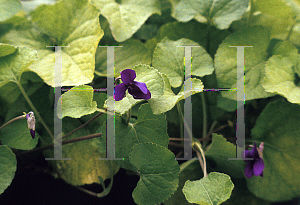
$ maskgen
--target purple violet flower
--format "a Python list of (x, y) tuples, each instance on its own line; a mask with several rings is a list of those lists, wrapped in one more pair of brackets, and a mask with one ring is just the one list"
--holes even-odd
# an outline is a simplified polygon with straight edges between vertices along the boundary
[(133, 80), (136, 78), (136, 74), (134, 70), (130, 69), (126, 69), (121, 72), (121, 78), (123, 82), (124, 83), (118, 84), (115, 88), (115, 92), (114, 99), (117, 101), (119, 101), (123, 99), (125, 95), (127, 88), (130, 95), (131, 94), (132, 95), (134, 99), (143, 99), (147, 100), (151, 98), (151, 94), (147, 87), (145, 83), (143, 83), (135, 81)]
[(35, 138), (35, 117), (33, 112), (31, 110), (27, 115), (26, 113), (26, 117), (28, 125), (28, 129), (30, 129), (30, 133), (33, 139)]
[(264, 164), (263, 157), (263, 153), (264, 143), (262, 142), (259, 147), (258, 149), (255, 142), (254, 141), (254, 146), (250, 146), (253, 147), (251, 151), (247, 150), (245, 150), (245, 158), (253, 158), (253, 160), (245, 160), (243, 161), (247, 162), (245, 169), (245, 175), (247, 178), (251, 178), (254, 175), (263, 177)]

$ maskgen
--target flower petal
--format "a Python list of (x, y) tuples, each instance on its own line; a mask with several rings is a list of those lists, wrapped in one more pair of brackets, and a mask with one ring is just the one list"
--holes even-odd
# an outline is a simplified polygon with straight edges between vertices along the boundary
[[(134, 82), (136, 83), (134, 84), (130, 86), (129, 85), (128, 91), (134, 98), (135, 99), (143, 99), (147, 100), (151, 98), (151, 94), (149, 90), (147, 88), (145, 83)], [(144, 84), (144, 85), (146, 88), (146, 93), (144, 93), (141, 89), (142, 86), (143, 88), (144, 89), (143, 85), (140, 84)]]
[(115, 92), (114, 99), (117, 101), (119, 101), (123, 99), (125, 95), (126, 89), (127, 91), (127, 86), (123, 83), (119, 84), (115, 87)]
[(27, 114), (26, 115), (27, 122), (28, 126), (28, 129), (32, 129), (35, 130), (35, 117), (33, 112), (31, 111)]
[(145, 94), (147, 94), (149, 91), (147, 88), (146, 84), (141, 82), (134, 81), (133, 84), (134, 85), (135, 85)]
[[(251, 155), (250, 151), (249, 150), (245, 150), (245, 158), (253, 158)], [(246, 162), (249, 160), (244, 160)]]
[(256, 176), (258, 176), (262, 174), (264, 169), (264, 164), (263, 159), (259, 158), (255, 160), (253, 167), (253, 171)]
[(35, 138), (35, 130), (30, 129), (30, 132), (33, 139)]
[(254, 142), (254, 145), (250, 153), (252, 154), (250, 155), (254, 158), (259, 158), (258, 150), (257, 149), (256, 142)]
[(122, 71), (121, 74), (121, 78), (124, 84), (128, 86), (131, 83), (133, 83), (133, 81), (136, 77), (136, 74), (134, 70), (130, 69), (126, 69)]
[(249, 178), (251, 178), (253, 175), (253, 162), (252, 161), (248, 161), (245, 168), (245, 172), (244, 172), (246, 177)]

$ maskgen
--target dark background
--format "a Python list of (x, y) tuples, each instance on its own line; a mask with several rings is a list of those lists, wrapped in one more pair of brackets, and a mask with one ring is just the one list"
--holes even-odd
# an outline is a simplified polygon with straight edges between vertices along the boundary
[[(30, 157), (25, 164), (23, 159), (18, 158), (18, 166), (15, 177), (12, 182), (12, 183), (0, 196), (0, 205), (36, 205), (34, 204), (43, 205), (87, 205), (91, 204), (108, 205), (135, 205), (132, 197), (132, 193), (140, 177), (136, 175), (128, 175), (126, 170), (122, 169), (114, 176), (114, 180), (112, 190), (106, 197), (100, 198), (95, 197), (81, 191), (65, 182), (61, 179), (56, 179), (44, 171), (49, 168), (42, 154), (37, 157), (39, 168), (31, 166), (37, 163), (36, 159), (30, 163), (27, 162), (32, 158)], [(103, 190), (101, 185), (88, 185), (83, 187), (93, 191), (99, 193)], [(292, 201), (281, 203), (274, 203), (271, 205), (300, 205), (299, 199), (296, 199)], [(110, 181), (106, 179), (105, 183), (107, 188)]]

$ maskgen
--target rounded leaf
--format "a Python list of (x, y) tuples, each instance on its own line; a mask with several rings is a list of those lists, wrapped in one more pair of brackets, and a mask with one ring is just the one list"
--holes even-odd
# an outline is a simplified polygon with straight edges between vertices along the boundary
[(0, 139), (1, 143), (8, 146), (12, 148), (23, 150), (29, 150), (35, 148), (38, 142), (39, 136), (37, 132), (35, 132), (35, 137), (36, 138), (32, 139), (30, 130), (28, 129), (28, 125), (25, 117), (24, 119), (15, 121), (8, 126), (0, 130)]
[(170, 197), (177, 189), (179, 180), (179, 173), (180, 169), (178, 163), (175, 159), (174, 154), (169, 150), (159, 145), (152, 143), (143, 143), (135, 145), (129, 155), (130, 161), (133, 165), (137, 168), (141, 178), (138, 183), (132, 194), (134, 199), (135, 203), (139, 204), (150, 205), (158, 204), (164, 201)]
[(296, 103), (300, 104), (300, 87), (294, 83), (296, 77), (296, 73), (294, 71), (294, 66), (292, 62), (286, 57), (282, 57), (281, 55), (275, 55), (270, 58), (266, 64), (265, 71), (266, 72), (265, 77), (263, 81), (263, 86), (267, 92), (276, 93), (274, 94), (279, 94), (287, 98), (287, 100), (291, 102), (292, 103)]
[(260, 198), (271, 201), (287, 201), (299, 196), (300, 190), (299, 183), (300, 185), (300, 148), (299, 150), (300, 142), (299, 138), (300, 136), (300, 120), (299, 122), (300, 105), (282, 101), (276, 101), (268, 104), (258, 118), (255, 126), (251, 131), (251, 135), (256, 142), (264, 142), (263, 157), (264, 164), (263, 177), (255, 176), (249, 179), (247, 177), (247, 185), (250, 191), (255, 195)]
[(211, 172), (208, 176), (201, 179), (200, 180), (192, 181), (187, 180), (182, 191), (186, 197), (189, 203), (196, 203), (202, 205), (218, 205), (230, 198), (232, 190), (233, 190), (234, 186), (229, 176), (223, 173)]
[(87, 115), (93, 113), (97, 110), (97, 102), (93, 100), (93, 95), (94, 89), (90, 86), (84, 85), (80, 85), (82, 86), (77, 86), (72, 88), (60, 97), (58, 102), (62, 102), (57, 104), (57, 114), (59, 118), (62, 118), (68, 116), (74, 118), (79, 118), (82, 116)]
[(0, 146), (0, 194), (2, 194), (6, 188), (10, 185), (15, 175), (15, 174), (17, 167), (17, 161), (15, 155), (12, 151), (11, 149), (10, 149), (6, 146)]

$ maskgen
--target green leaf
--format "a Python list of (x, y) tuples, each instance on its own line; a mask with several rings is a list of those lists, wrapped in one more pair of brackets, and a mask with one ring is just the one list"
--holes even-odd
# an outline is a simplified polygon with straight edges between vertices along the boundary
[(239, 205), (243, 204), (260, 205), (272, 205), (272, 203), (271, 202), (257, 197), (250, 192), (247, 187), (246, 180), (245, 178), (241, 179), (231, 178), (232, 181), (234, 185), (234, 188), (231, 195), (229, 199), (223, 203), (221, 204), (224, 205)]
[[(62, 179), (71, 184), (75, 186), (80, 186), (80, 185), (96, 183), (100, 184), (99, 176), (101, 176), (103, 180), (110, 178), (111, 174), (115, 174), (118, 172), (119, 168), (114, 162), (106, 160), (97, 160), (100, 158), (105, 158), (107, 154), (100, 153), (98, 149), (92, 146), (92, 142), (97, 139), (91, 139), (82, 141), (68, 144), (62, 147), (62, 158), (71, 158), (71, 160), (55, 160), (54, 164), (57, 172)], [(63, 121), (63, 132), (68, 133), (76, 128), (80, 126), (80, 124), (76, 119), (64, 118)], [(89, 134), (86, 129), (80, 129), (75, 133), (65, 138), (66, 140), (82, 136), (85, 136)], [(53, 158), (53, 151), (48, 151), (48, 155)], [(109, 166), (110, 167), (109, 163), (113, 163), (113, 170), (110, 170)]]
[(44, 4), (52, 4), (56, 3), (57, 0), (40, 0), (38, 1), (22, 1), (22, 7), (23, 5), (22, 9), (26, 12), (29, 13), (36, 9), (38, 7)]
[(22, 5), (21, 5), (20, 1), (16, 0), (0, 0), (0, 14), (1, 12), (0, 18), (0, 22), (4, 21), (10, 18), (20, 11), (22, 9)]
[(209, 25), (213, 25), (220, 29), (227, 29), (233, 21), (239, 20), (247, 9), (249, 0), (218, 0), (220, 1), (212, 0), (203, 1), (189, 0), (172, 0), (172, 17), (176, 18), (178, 21), (185, 22), (189, 21), (193, 18), (202, 23), (208, 23)]
[(6, 146), (0, 146), (0, 194), (2, 194), (5, 190), (11, 183), (15, 175), (15, 174), (17, 167), (17, 162), (15, 154), (13, 153), (11, 149), (10, 149)]
[[(136, 76), (137, 76), (134, 80), (138, 82), (142, 82), (146, 84), (148, 89), (151, 93), (151, 99), (157, 98), (161, 96), (163, 94), (164, 82), (162, 77), (160, 73), (155, 69), (154, 68), (147, 65), (138, 65), (133, 68), (132, 69), (136, 72)], [(134, 105), (143, 100), (134, 99), (132, 95), (128, 94), (128, 90), (126, 93), (126, 97), (119, 101), (115, 101), (115, 105), (114, 108), (115, 112), (117, 112), (121, 114), (123, 114), (127, 111)], [(107, 108), (107, 102), (106, 100), (104, 107)], [(109, 97), (112, 98), (114, 97)]]
[[(116, 161), (121, 167), (129, 170), (133, 170), (135, 169), (129, 162), (128, 156), (133, 146), (139, 143), (152, 142), (160, 145), (167, 148), (168, 144), (167, 124), (165, 115), (162, 114), (158, 115), (154, 115), (151, 110), (150, 106), (148, 104), (144, 104), (139, 108), (137, 121), (134, 124), (130, 123), (126, 124), (123, 119), (123, 118), (117, 115), (115, 117), (115, 138), (116, 158), (124, 158), (124, 161)], [(106, 137), (106, 126), (104, 122), (104, 125), (101, 130), (102, 130), (103, 137)]]
[[(174, 41), (180, 40), (178, 39), (184, 38), (192, 40), (196, 42), (205, 47), (207, 46), (207, 37), (206, 26), (196, 21), (192, 20), (192, 21), (185, 23), (177, 22), (173, 22), (162, 25), (159, 29), (156, 37), (149, 40), (145, 44), (148, 49), (153, 53), (157, 43), (161, 42), (165, 37), (169, 37), (167, 38)], [(189, 32), (185, 31), (189, 30)]]
[[(0, 58), (0, 94), (7, 102), (12, 103), (19, 97), (21, 93), (20, 89), (21, 87), (25, 90), (28, 95), (41, 86), (41, 84), (36, 83), (35, 86), (28, 86), (31, 82), (29, 81), (35, 81), (34, 78), (26, 78), (29, 65), (33, 63), (37, 58), (37, 52), (32, 49), (24, 47), (21, 47), (13, 53), (7, 56)], [(20, 112), (22, 113), (24, 111), (24, 110)]]
[(263, 158), (265, 167), (263, 173), (264, 177), (255, 176), (247, 180), (247, 185), (250, 191), (258, 197), (271, 201), (283, 201), (290, 200), (296, 197), (299, 197), (300, 189), (299, 185), (300, 183), (300, 178), (298, 173), (300, 172), (300, 151), (299, 149), (300, 143), (299, 139), (300, 135), (300, 123), (299, 119), (300, 107), (299, 105), (281, 101), (276, 101), (268, 104), (258, 118), (255, 126), (251, 131), (251, 135), (258, 145), (258, 141), (264, 142)]
[(35, 60), (37, 59), (37, 54), (35, 53), (37, 52), (32, 49), (24, 47), (21, 47), (17, 49), (17, 51), (10, 55), (0, 58), (0, 87), (1, 87), (10, 82), (13, 82), (19, 85), (20, 85), (20, 82), (21, 76), (23, 72), (28, 70), (28, 66)]
[[(172, 87), (178, 87), (182, 84), (184, 77), (184, 47), (175, 47), (178, 46), (189, 45), (200, 46), (197, 43), (187, 39), (181, 39), (177, 41), (171, 41), (166, 37), (158, 44), (154, 52), (153, 57), (152, 65), (160, 72), (166, 74), (170, 81)], [(211, 57), (207, 53), (204, 48), (200, 47), (192, 48), (192, 56), (193, 60), (192, 67), (192, 75), (203, 77), (205, 75), (210, 75), (213, 71), (213, 63)]]
[(72, 88), (67, 92), (65, 93), (60, 97), (58, 102), (62, 102), (57, 104), (57, 114), (60, 119), (67, 116), (74, 118), (79, 118), (82, 116), (87, 115), (93, 113), (97, 110), (97, 102), (93, 100), (93, 95), (94, 89), (90, 86), (84, 85), (80, 85), (82, 86), (77, 86)]
[(8, 146), (12, 148), (24, 150), (29, 150), (35, 148), (38, 142), (39, 136), (37, 132), (35, 134), (35, 139), (32, 139), (29, 128), (28, 127), (26, 118), (25, 118), (21, 120), (18, 120), (14, 122), (0, 130), (0, 139), (1, 143)]
[(133, 148), (129, 155), (130, 161), (138, 170), (141, 177), (137, 185), (132, 194), (134, 199), (135, 203), (140, 204), (150, 205), (154, 204), (158, 204), (164, 201), (172, 195), (177, 189), (179, 180), (178, 181), (179, 173), (180, 169), (178, 163), (175, 159), (174, 154), (169, 150), (159, 145), (152, 143), (143, 143), (135, 146)]
[[(102, 126), (105, 121), (106, 123), (107, 115), (104, 113), (92, 121), (88, 124), (88, 128), (91, 133), (98, 133), (98, 131), (95, 131), (98, 130)], [(102, 109), (104, 110), (103, 106), (105, 101), (107, 98), (107, 97), (106, 93), (96, 92), (94, 92), (93, 100), (96, 101), (97, 105), (97, 108)], [(80, 118), (83, 122), (87, 122), (88, 121), (92, 118), (99, 114), (98, 112), (94, 112), (94, 113), (87, 115), (83, 116)], [(104, 140), (105, 142), (105, 147), (106, 145), (106, 140)], [(106, 148), (105, 151), (106, 153)]]
[(92, 0), (92, 3), (96, 5), (99, 10), (101, 10), (101, 14), (107, 19), (110, 25), (111, 30), (114, 37), (118, 42), (122, 42), (130, 38), (145, 22), (153, 13), (161, 14), (160, 9), (160, 2), (157, 0), (129, 0), (118, 3), (113, 0), (102, 0), (100, 1)]
[(287, 58), (279, 55), (275, 56), (273, 56), (267, 61), (265, 69), (266, 73), (266, 77), (265, 77), (263, 82), (263, 86), (267, 92), (276, 93), (274, 94), (279, 94), (287, 98), (287, 100), (293, 103), (299, 103), (300, 105), (300, 89), (299, 85), (295, 85), (294, 81), (295, 79), (295, 75), (292, 62)]
[(14, 46), (7, 44), (0, 43), (0, 57), (6, 56), (11, 54), (15, 52), (17, 48)]
[(196, 181), (186, 181), (185, 185), (183, 189), (183, 192), (190, 203), (195, 203), (203, 205), (207, 205), (211, 204), (216, 205), (220, 204), (230, 198), (231, 193), (234, 187), (234, 186), (229, 176), (225, 174), (215, 172), (211, 172), (208, 176)]
[[(182, 87), (180, 92), (176, 95), (173, 92), (171, 88), (170, 82), (168, 78), (165, 74), (161, 74), (164, 80), (164, 94), (158, 98), (148, 99), (149, 103), (152, 109), (154, 114), (158, 114), (166, 112), (170, 110), (181, 100), (185, 98), (184, 85)], [(204, 87), (200, 79), (192, 78), (192, 89), (198, 90), (196, 91), (192, 91), (192, 93), (187, 95), (187, 97), (191, 96), (191, 94), (202, 92), (202, 91)]]
[(215, 161), (216, 165), (216, 170), (229, 175), (235, 178), (243, 178), (244, 176), (244, 161), (238, 160), (228, 160), (228, 158), (236, 158), (236, 146), (229, 142), (224, 138), (220, 135), (213, 133), (212, 138), (212, 143), (209, 147), (205, 153), (205, 156), (209, 159), (211, 159)]
[(33, 24), (28, 28), (18, 29), (14, 29), (7, 33), (0, 41), (7, 42), (13, 45), (20, 46), (28, 46), (37, 50), (39, 59), (37, 62), (30, 66), (30, 70), (35, 72), (50, 86), (55, 87), (54, 76), (55, 54), (52, 48), (47, 48), (46, 45), (57, 45), (70, 46), (62, 48), (61, 54), (62, 56), (62, 86), (74, 86), (89, 83), (93, 80), (94, 76), (95, 62), (95, 54), (99, 41), (103, 35), (99, 22), (99, 11), (87, 1), (83, 0), (63, 0), (54, 5), (43, 5), (37, 8), (32, 14), (32, 21), (37, 25), (39, 30), (34, 29)]
[(275, 55), (280, 55), (284, 57), (286, 57), (292, 62), (294, 67), (294, 71), (299, 75), (300, 75), (300, 56), (298, 52), (298, 49), (292, 44), (288, 41), (284, 41), (282, 42), (278, 42), (274, 47), (272, 51), (272, 54)]
[[(125, 69), (134, 67), (135, 65), (142, 64), (146, 64), (150, 65), (151, 63), (151, 57), (150, 53), (146, 48), (143, 43), (137, 40), (136, 40), (131, 39), (123, 43), (122, 48), (115, 48), (115, 55), (114, 67), (115, 69), (114, 73), (115, 77), (116, 77), (120, 76), (120, 72)], [(96, 68), (95, 73), (100, 76), (105, 76), (106, 78), (107, 72), (107, 48), (105, 47), (99, 47), (96, 54)]]
[(271, 1), (267, 0), (258, 0), (260, 1), (256, 1), (253, 5), (252, 12), (255, 13), (260, 13), (256, 15), (252, 15), (251, 24), (254, 25), (260, 25), (264, 27), (269, 29), (271, 32), (271, 38), (284, 39), (285, 39), (288, 34), (290, 27), (291, 26), (295, 23), (294, 20), (297, 15), (296, 14), (293, 10), (297, 7), (293, 7), (289, 6), (283, 1), (287, 1), (285, 0), (275, 0)]
[[(264, 71), (262, 63), (264, 63), (267, 59), (267, 53), (266, 53), (270, 40), (269, 35), (267, 30), (261, 27), (252, 27), (240, 30), (234, 33), (227, 38), (223, 42), (219, 47), (215, 56), (215, 70), (217, 78), (219, 88), (236, 88), (237, 78), (237, 47), (229, 47), (227, 46), (240, 45), (249, 45), (254, 47), (246, 48), (244, 49), (245, 67), (244, 66), (245, 78), (245, 100), (248, 100), (260, 98), (264, 98), (272, 96), (273, 94), (268, 93), (263, 89), (262, 84), (262, 80), (264, 76)], [(236, 100), (236, 92), (221, 92), (222, 96), (228, 98), (232, 100)]]
[[(182, 38), (190, 39), (191, 40), (206, 48), (207, 52), (214, 55), (219, 45), (230, 33), (228, 30), (219, 30), (214, 27), (210, 27), (200, 23), (195, 20), (192, 20), (186, 23), (178, 22), (173, 22), (162, 25), (159, 30), (156, 37), (149, 40), (145, 44), (152, 54), (157, 44), (157, 43), (161, 42), (166, 36), (171, 40), (176, 41)], [(210, 41), (211, 38), (214, 41)], [(207, 45), (209, 41), (209, 46)]]
[(182, 187), (183, 188), (186, 181), (189, 180), (196, 180), (203, 177), (202, 171), (198, 160), (194, 160), (196, 159), (194, 158), (190, 160), (181, 164), (180, 165), (179, 184), (179, 186), (175, 193), (166, 201), (163, 202), (164, 205), (190, 205), (186, 199), (182, 191)]
[(293, 9), (296, 14), (300, 14), (300, 1), (298, 0), (281, 0), (286, 3), (286, 5)]
[(265, 98), (270, 97), (275, 95), (276, 94), (271, 94), (269, 91), (265, 90), (263, 84), (263, 80), (265, 76), (265, 67), (266, 63), (264, 62), (263, 62), (251, 68), (248, 72), (245, 78), (245, 85), (247, 85), (246, 90), (245, 97), (246, 95), (246, 100), (248, 100), (260, 98)]
[(236, 110), (237, 108), (237, 104), (235, 100), (230, 100), (232, 99), (225, 98), (220, 95), (217, 95), (217, 106), (220, 108), (229, 112), (232, 112)]

